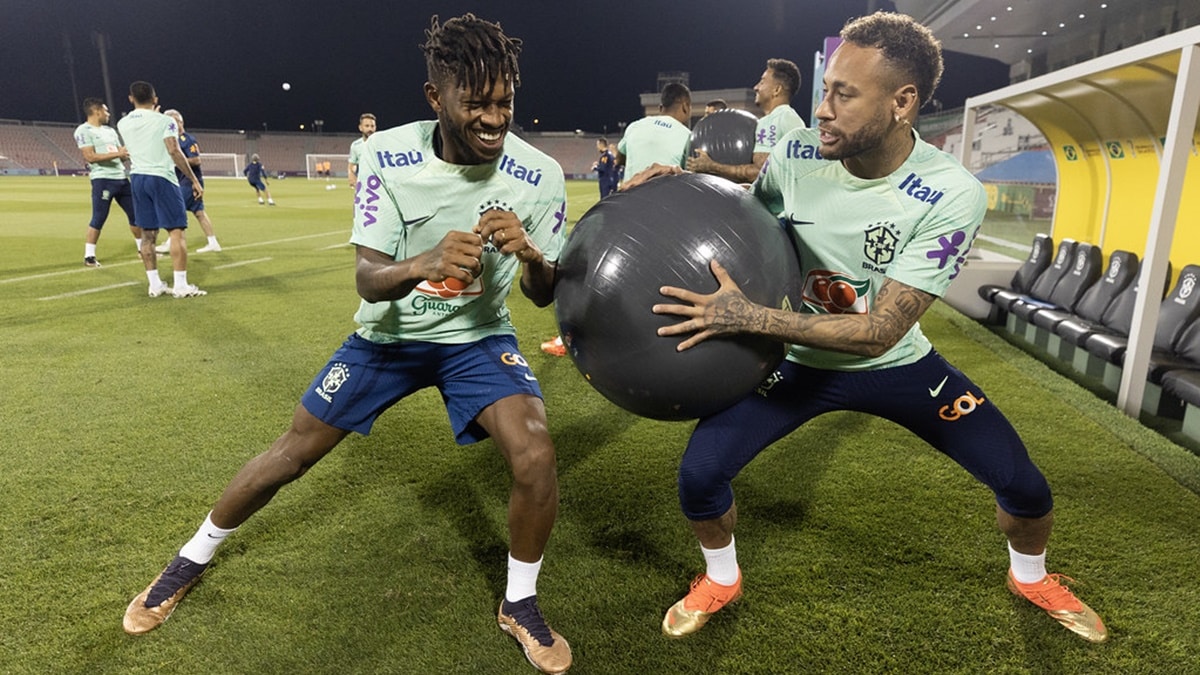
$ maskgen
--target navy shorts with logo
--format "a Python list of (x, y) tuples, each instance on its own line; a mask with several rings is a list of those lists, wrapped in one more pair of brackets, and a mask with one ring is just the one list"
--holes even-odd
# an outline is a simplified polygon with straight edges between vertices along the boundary
[[(179, 190), (185, 206), (185, 210), (191, 212), (196, 213), (205, 210), (203, 201), (203, 197), (196, 199), (193, 192), (191, 181), (184, 179), (180, 179)], [(202, 177), (199, 181), (201, 187), (204, 188), (204, 182)]]
[(489, 435), (474, 419), (489, 405), (507, 396), (522, 394), (542, 397), (539, 385), (524, 357), (520, 354), (515, 337), (508, 335), (491, 336), (473, 343), (453, 344), (414, 342), (378, 344), (353, 333), (334, 354), (303, 395), (301, 402), (312, 415), (334, 427), (367, 435), (380, 414), (410, 394), (429, 386), (438, 387), (446, 406), (456, 441), (461, 446), (483, 440)]
[(129, 179), (104, 179), (100, 178), (91, 180), (92, 196), (92, 218), (88, 227), (98, 230), (102, 229), (110, 213), (111, 204), (115, 201), (127, 215), (130, 227), (136, 224), (132, 192)]
[(679, 469), (679, 496), (684, 513), (690, 520), (709, 520), (723, 515), (733, 505), (732, 479), (762, 450), (818, 415), (837, 410), (858, 411), (882, 417), (903, 426), (958, 463), (995, 493), (998, 504), (1010, 515), (1029, 518), (1045, 516), (1052, 508), (1052, 496), (1045, 478), (1030, 459), (1024, 445), (1008, 421), (977, 385), (933, 351), (913, 364), (864, 372), (847, 372), (817, 369), (785, 361), (776, 373), (738, 403), (699, 422), (690, 439)]
[(187, 218), (183, 200), (177, 185), (162, 177), (140, 174), (134, 174), (130, 176), (136, 219), (142, 229), (179, 229), (187, 227)]

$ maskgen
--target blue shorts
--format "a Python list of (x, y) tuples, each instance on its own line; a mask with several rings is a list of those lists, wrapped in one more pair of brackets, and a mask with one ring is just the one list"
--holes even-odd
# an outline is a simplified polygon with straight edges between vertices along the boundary
[(136, 220), (140, 227), (147, 230), (164, 229), (179, 229), (187, 227), (187, 214), (178, 186), (165, 178), (141, 174), (134, 174), (130, 177)]
[[(181, 179), (179, 187), (180, 194), (184, 201), (185, 210), (190, 212), (197, 213), (204, 210), (203, 197), (199, 199), (195, 199), (193, 194), (191, 182), (185, 179)], [(201, 188), (205, 187), (202, 177), (199, 181)]]
[(330, 359), (302, 397), (301, 404), (314, 416), (333, 427), (366, 435), (379, 415), (405, 397), (425, 387), (437, 387), (446, 406), (456, 441), (461, 446), (483, 440), (489, 435), (474, 419), (487, 407), (505, 397), (521, 394), (542, 397), (537, 380), (518, 348), (515, 337), (509, 335), (493, 336), (467, 344), (440, 344), (424, 342), (377, 344), (353, 333)]
[(248, 183), (257, 190), (261, 191), (265, 191), (267, 188), (265, 184), (261, 178), (256, 178), (254, 179), (248, 178)]
[(933, 351), (914, 364), (872, 371), (846, 372), (816, 369), (785, 361), (776, 373), (738, 403), (698, 422), (682, 459), (679, 474), (679, 491), (682, 510), (690, 520), (709, 520), (723, 515), (733, 505), (732, 479), (762, 450), (820, 414), (837, 410), (859, 411), (888, 419), (912, 431), (992, 489), (1001, 508), (1017, 517), (1038, 518), (1050, 512), (1053, 505), (1049, 486), (1009, 422), (979, 387)]
[(90, 228), (101, 230), (109, 215), (112, 202), (115, 201), (127, 215), (130, 226), (135, 226), (135, 213), (130, 181), (125, 179), (93, 179), (91, 183), (92, 193), (92, 218), (89, 224)]

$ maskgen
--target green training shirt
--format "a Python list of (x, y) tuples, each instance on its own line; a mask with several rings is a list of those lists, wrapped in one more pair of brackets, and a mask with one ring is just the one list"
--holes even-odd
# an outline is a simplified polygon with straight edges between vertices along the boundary
[[(564, 175), (556, 161), (510, 133), (505, 139), (502, 157), (493, 163), (468, 166), (445, 163), (434, 154), (433, 139), (438, 124), (434, 121), (416, 122), (373, 134), (362, 146), (351, 243), (389, 254), (399, 261), (433, 249), (449, 231), (471, 232), (483, 213), (493, 208), (513, 211), (548, 261), (557, 261), (565, 240), (566, 208)], [(487, 241), (481, 261), (482, 273), (465, 289), (454, 283), (422, 282), (405, 297), (394, 301), (362, 302), (356, 316), (360, 336), (378, 343), (421, 341), (452, 344), (473, 342), (488, 336), (515, 333), (505, 301), (521, 268), (515, 256), (501, 254)]]
[[(869, 313), (886, 277), (941, 297), (960, 270), (985, 214), (987, 201), (982, 185), (954, 158), (921, 140), (916, 133), (914, 150), (898, 169), (886, 177), (868, 180), (852, 176), (839, 161), (827, 161), (818, 154), (818, 131), (805, 128), (791, 132), (777, 144), (751, 190), (790, 227), (795, 235), (804, 283), (802, 312), (815, 313)], [(818, 368), (853, 371), (912, 364), (932, 349), (917, 323), (889, 352), (873, 358), (792, 345), (787, 359)]]
[(125, 140), (131, 161), (130, 173), (163, 177), (178, 186), (178, 180), (175, 173), (175, 164), (167, 150), (164, 139), (178, 137), (178, 126), (173, 118), (156, 111), (145, 109), (136, 109), (118, 121), (118, 129)]
[(776, 107), (769, 113), (758, 120), (756, 127), (754, 153), (769, 153), (782, 138), (794, 129), (807, 127), (804, 120), (790, 105), (784, 104)]
[(349, 149), (348, 163), (357, 166), (359, 165), (362, 148), (365, 142), (363, 138), (360, 137), (352, 142)]
[(655, 163), (684, 167), (690, 150), (691, 131), (688, 127), (669, 115), (657, 115), (640, 119), (628, 125), (618, 145), (618, 149), (625, 158), (625, 179), (630, 178)]
[[(77, 127), (74, 133), (75, 142), (79, 148), (90, 147), (98, 154), (104, 154), (116, 152), (121, 145), (120, 139), (115, 129), (105, 125), (94, 126), (86, 122)], [(121, 180), (127, 178), (124, 165), (121, 159), (115, 157), (105, 161), (88, 163), (90, 179), (106, 179)]]

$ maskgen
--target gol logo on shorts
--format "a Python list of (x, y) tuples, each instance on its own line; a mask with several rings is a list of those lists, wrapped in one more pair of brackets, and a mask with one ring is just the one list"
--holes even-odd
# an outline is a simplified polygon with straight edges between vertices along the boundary
[(504, 352), (500, 358), (501, 362), (510, 366), (516, 365), (517, 366), (528, 367), (528, 364), (522, 355), (509, 352)]
[(942, 406), (938, 412), (940, 418), (947, 421), (956, 421), (962, 417), (971, 413), (980, 405), (984, 403), (986, 399), (981, 397), (977, 397), (969, 391), (956, 399), (950, 404)]

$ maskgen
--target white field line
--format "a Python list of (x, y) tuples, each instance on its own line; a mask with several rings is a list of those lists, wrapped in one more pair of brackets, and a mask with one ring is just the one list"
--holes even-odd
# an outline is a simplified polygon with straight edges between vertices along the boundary
[[(324, 233), (251, 243), (234, 246), (223, 247), (223, 251), (227, 251), (292, 242), (336, 235), (345, 235), (345, 230), (339, 230)], [(95, 268), (80, 267), (72, 269), (13, 278), (0, 279), (0, 285), (41, 279), (79, 273), (86, 273), (91, 271)], [(105, 264), (105, 267), (119, 267), (129, 265), (141, 265), (141, 260), (131, 261), (126, 262)]]
[(272, 256), (262, 258), (236, 262), (213, 267), (212, 269), (216, 270), (227, 269), (247, 265), (273, 260)]
[(49, 296), (38, 298), (43, 301), (62, 299), (93, 293), (131, 286), (140, 285), (142, 282), (131, 281), (112, 285), (81, 290), (53, 296)]

